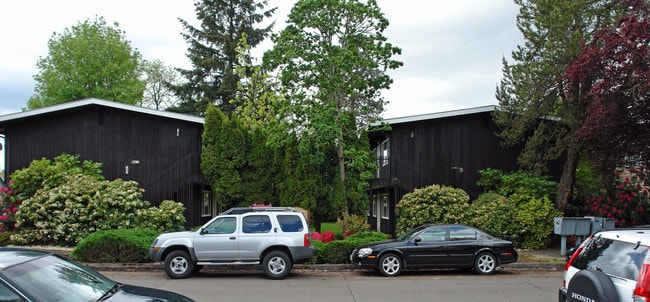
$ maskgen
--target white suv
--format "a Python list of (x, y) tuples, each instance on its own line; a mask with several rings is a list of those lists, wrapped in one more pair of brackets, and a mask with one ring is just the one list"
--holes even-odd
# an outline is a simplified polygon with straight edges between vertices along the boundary
[(288, 276), (294, 263), (303, 263), (313, 258), (314, 252), (307, 223), (303, 214), (291, 208), (260, 207), (262, 208), (240, 208), (232, 209), (212, 219), (196, 231), (178, 232), (161, 234), (153, 242), (149, 251), (150, 258), (157, 262), (162, 262), (166, 273), (171, 278), (187, 278), (193, 273), (198, 272), (204, 265), (239, 265), (262, 264), (262, 269), (267, 277), (273, 279), (282, 279)]
[(650, 228), (633, 228), (631, 229), (617, 229), (597, 232), (584, 241), (571, 257), (566, 266), (564, 277), (563, 287), (559, 289), (559, 301), (650, 301), (650, 255), (648, 251), (650, 246)]

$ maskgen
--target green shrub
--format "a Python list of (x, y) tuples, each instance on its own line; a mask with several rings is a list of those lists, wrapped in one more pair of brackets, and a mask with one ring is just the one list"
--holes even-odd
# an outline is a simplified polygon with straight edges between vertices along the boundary
[(432, 185), (427, 187), (416, 189), (412, 192), (404, 195), (396, 206), (396, 235), (401, 235), (417, 226), (427, 223), (469, 223), (471, 220), (468, 201), (470, 197), (463, 190), (447, 186), (436, 185)]
[(550, 241), (550, 238), (554, 228), (553, 225), (554, 217), (558, 216), (562, 216), (562, 213), (555, 209), (553, 202), (546, 197), (533, 197), (517, 195), (510, 196), (518, 205), (517, 210), (517, 222), (520, 228), (519, 237), (519, 244), (521, 248), (528, 249), (538, 249), (547, 247)]
[(155, 230), (159, 231), (160, 233), (177, 231), (181, 231), (185, 229), (184, 224), (186, 220), (184, 215), (185, 209), (184, 205), (179, 202), (175, 202), (171, 200), (164, 200), (158, 207), (154, 207), (138, 210), (136, 214), (136, 228), (141, 228)]
[(471, 225), (472, 225), (490, 234), (498, 237), (515, 241), (518, 237), (520, 228), (517, 222), (517, 206), (514, 202), (507, 198), (494, 192), (489, 192), (481, 194), (472, 204), (471, 208), (473, 212)]
[(327, 243), (323, 243), (315, 239), (312, 243), (315, 249), (315, 255), (312, 261), (315, 263), (327, 263), (334, 264), (349, 263), (349, 256), (355, 248), (363, 244), (373, 242), (385, 240), (389, 238), (389, 235), (379, 232), (374, 231), (370, 232), (360, 232), (349, 236), (343, 240), (337, 240)]
[(13, 233), (13, 231), (0, 231), (0, 246), (4, 246), (11, 245), (12, 243), (10, 237)]
[(154, 230), (142, 229), (115, 229), (99, 231), (91, 234), (77, 244), (70, 256), (73, 259), (83, 262), (108, 263), (123, 263), (146, 262), (150, 261), (149, 258), (148, 249), (152, 242), (160, 233)]
[(149, 207), (149, 202), (141, 200), (142, 191), (135, 182), (118, 179), (112, 181), (98, 180), (86, 175), (78, 174), (76, 175), (66, 175), (63, 184), (53, 187), (46, 186), (36, 192), (33, 197), (23, 201), (16, 216), (16, 232), (11, 239), (17, 244), (25, 245), (31, 244), (73, 246), (90, 234), (100, 230), (123, 228), (134, 228), (138, 211)]
[(370, 226), (367, 222), (367, 218), (352, 214), (344, 214), (344, 217), (337, 219), (337, 225), (342, 231), (342, 235), (341, 233), (342, 238), (346, 238), (351, 235), (360, 232), (365, 232), (370, 231)]

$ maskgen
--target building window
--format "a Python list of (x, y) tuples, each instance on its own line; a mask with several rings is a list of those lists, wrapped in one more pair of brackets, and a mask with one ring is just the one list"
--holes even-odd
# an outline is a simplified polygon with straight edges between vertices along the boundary
[(211, 191), (205, 190), (203, 190), (202, 211), (202, 217), (210, 217), (212, 213), (212, 196)]
[(389, 219), (389, 209), (388, 194), (382, 194), (381, 197), (381, 218), (384, 219)]
[(372, 217), (377, 217), (377, 206), (379, 198), (380, 195), (373, 195), (372, 201), (371, 212)]
[(379, 165), (383, 167), (384, 166), (388, 166), (389, 162), (389, 140), (387, 139), (380, 144), (378, 157), (379, 161)]

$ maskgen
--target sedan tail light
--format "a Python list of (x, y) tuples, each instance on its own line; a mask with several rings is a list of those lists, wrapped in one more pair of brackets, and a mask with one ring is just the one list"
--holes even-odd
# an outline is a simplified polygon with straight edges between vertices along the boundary
[(649, 250), (642, 265), (641, 271), (639, 273), (637, 279), (636, 288), (635, 286), (633, 301), (637, 302), (638, 301), (646, 301), (646, 302), (650, 301), (650, 250)]

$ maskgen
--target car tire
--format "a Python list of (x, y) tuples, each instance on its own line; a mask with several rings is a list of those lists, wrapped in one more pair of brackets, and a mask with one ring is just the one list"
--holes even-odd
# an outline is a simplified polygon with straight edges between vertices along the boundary
[(263, 260), (263, 269), (264, 273), (267, 278), (277, 280), (286, 278), (290, 273), (292, 266), (293, 266), (292, 261), (287, 254), (281, 251), (272, 251), (265, 256)]
[(180, 250), (171, 252), (165, 259), (164, 264), (164, 269), (166, 274), (172, 279), (180, 279), (187, 278), (193, 274), (194, 270), (194, 264), (192, 260), (187, 252)]
[(401, 271), (403, 266), (403, 262), (401, 258), (397, 255), (393, 253), (388, 253), (381, 256), (378, 265), (378, 270), (381, 275), (388, 277), (393, 277), (399, 275)]
[(590, 301), (599, 301), (618, 302), (619, 300), (617, 291), (611, 279), (603, 272), (595, 270), (581, 270), (572, 277), (567, 288), (567, 302)]
[(491, 253), (487, 252), (482, 252), (475, 258), (474, 269), (478, 274), (485, 275), (492, 274), (496, 271), (497, 265), (497, 260), (495, 256)]

